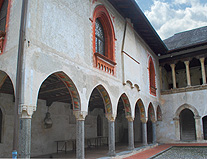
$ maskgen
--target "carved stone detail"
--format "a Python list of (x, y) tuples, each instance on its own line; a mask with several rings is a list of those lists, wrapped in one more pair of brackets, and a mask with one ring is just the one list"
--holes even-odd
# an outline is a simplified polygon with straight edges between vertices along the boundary
[(19, 114), (21, 118), (31, 118), (33, 114), (34, 111), (36, 111), (36, 106), (27, 105), (21, 104), (19, 108)]
[(106, 114), (106, 118), (110, 121), (115, 121), (116, 115), (112, 114)]
[(76, 120), (85, 120), (85, 116), (86, 117), (88, 113), (85, 111), (73, 111), (74, 116), (75, 114)]

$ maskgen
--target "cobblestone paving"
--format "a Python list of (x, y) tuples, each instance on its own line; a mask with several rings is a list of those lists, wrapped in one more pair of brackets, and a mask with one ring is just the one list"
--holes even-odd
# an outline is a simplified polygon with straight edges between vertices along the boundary
[(155, 157), (152, 158), (155, 159), (207, 159), (207, 147), (172, 147), (172, 148), (163, 153), (162, 153), (159, 155)]

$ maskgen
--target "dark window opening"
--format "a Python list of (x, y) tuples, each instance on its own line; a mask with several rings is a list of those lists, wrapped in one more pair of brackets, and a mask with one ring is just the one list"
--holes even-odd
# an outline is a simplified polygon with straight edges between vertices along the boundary
[(8, 0), (4, 0), (2, 6), (0, 6), (0, 31), (5, 31), (6, 23), (7, 10), (8, 4)]
[(102, 120), (99, 114), (97, 117), (97, 136), (103, 136), (102, 131)]
[(104, 33), (103, 27), (99, 19), (96, 19), (95, 28), (95, 42), (96, 52), (101, 53), (99, 54), (105, 55), (105, 48), (104, 50), (105, 46), (105, 42)]

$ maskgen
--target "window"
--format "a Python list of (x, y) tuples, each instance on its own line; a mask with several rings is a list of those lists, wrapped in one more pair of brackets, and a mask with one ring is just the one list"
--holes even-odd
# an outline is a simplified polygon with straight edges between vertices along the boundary
[(4, 38), (5, 40), (5, 38), (7, 27), (8, 16), (7, 16), (9, 13), (8, 6), (10, 6), (9, 3), (10, 5), (10, 0), (1, 0), (0, 3), (0, 53), (4, 52), (3, 51), (3, 46), (5, 42)]
[(101, 53), (99, 54), (105, 55), (105, 51), (104, 50), (105, 44), (104, 33), (102, 25), (100, 21), (98, 20), (100, 19), (96, 19), (95, 34), (96, 43), (95, 41), (96, 45), (96, 52)]
[(108, 12), (104, 6), (102, 5), (100, 5), (95, 8), (92, 22), (93, 30), (93, 47), (94, 63), (94, 67), (113, 75), (115, 74), (115, 64), (116, 66), (115, 57), (115, 37), (113, 25), (110, 17)]
[(0, 10), (1, 8), (0, 13), (0, 29), (1, 31), (5, 31), (6, 23), (7, 12), (8, 0), (2, 0), (4, 1), (0, 2)]
[(150, 89), (150, 94), (154, 95), (155, 97), (156, 95), (156, 90), (155, 75), (155, 71), (153, 62), (151, 57), (150, 56), (149, 63), (149, 75)]

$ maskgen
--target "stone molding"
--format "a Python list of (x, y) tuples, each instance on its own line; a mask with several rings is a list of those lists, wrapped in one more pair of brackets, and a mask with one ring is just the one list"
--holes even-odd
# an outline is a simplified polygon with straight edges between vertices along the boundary
[(19, 110), (18, 113), (20, 116), (20, 118), (31, 118), (33, 114), (34, 111), (36, 111), (36, 106), (26, 105), (22, 104), (19, 106)]
[(115, 121), (116, 115), (112, 114), (106, 114), (106, 118), (110, 121), (114, 122)]
[(73, 111), (74, 116), (75, 114), (76, 120), (85, 120), (85, 116), (86, 117), (88, 113), (85, 111)]

